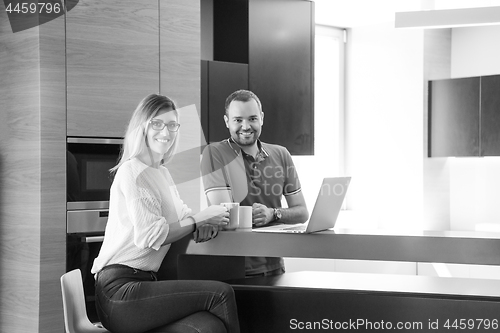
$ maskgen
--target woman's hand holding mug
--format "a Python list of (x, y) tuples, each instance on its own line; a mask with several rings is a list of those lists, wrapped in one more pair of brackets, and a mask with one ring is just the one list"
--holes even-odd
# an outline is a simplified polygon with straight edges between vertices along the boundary
[(197, 228), (205, 224), (210, 224), (218, 226), (226, 226), (229, 221), (229, 212), (227, 208), (219, 205), (213, 205), (200, 212), (192, 216), (195, 221)]

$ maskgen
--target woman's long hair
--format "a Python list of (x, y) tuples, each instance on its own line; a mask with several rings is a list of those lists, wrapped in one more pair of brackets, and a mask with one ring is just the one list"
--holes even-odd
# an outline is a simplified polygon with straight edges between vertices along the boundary
[[(124, 143), (121, 152), (118, 164), (110, 170), (113, 173), (125, 162), (139, 155), (143, 150), (148, 149), (146, 142), (146, 133), (150, 120), (154, 118), (161, 110), (173, 110), (169, 112), (175, 112), (177, 118), (179, 121), (179, 115), (174, 102), (169, 98), (163, 95), (155, 94), (150, 94), (143, 99), (138, 105), (133, 114), (129, 123), (124, 139)], [(178, 146), (178, 142), (179, 132), (175, 135), (173, 143), (163, 157), (161, 164), (165, 164), (170, 161)]]

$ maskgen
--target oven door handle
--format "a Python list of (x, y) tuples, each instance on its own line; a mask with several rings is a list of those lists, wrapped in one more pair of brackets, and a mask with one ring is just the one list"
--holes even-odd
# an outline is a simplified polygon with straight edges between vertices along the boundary
[(82, 241), (86, 243), (92, 243), (103, 242), (104, 238), (104, 236), (91, 236), (87, 237), (82, 237)]

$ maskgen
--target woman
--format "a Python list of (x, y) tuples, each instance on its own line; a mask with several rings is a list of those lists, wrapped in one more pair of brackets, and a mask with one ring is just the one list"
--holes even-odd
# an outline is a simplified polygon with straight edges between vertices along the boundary
[(228, 332), (239, 332), (237, 313), (233, 289), (228, 284), (215, 281), (157, 281), (156, 273), (172, 243), (193, 232), (196, 240), (203, 241), (216, 237), (218, 227), (227, 225), (229, 213), (223, 206), (212, 206), (192, 216), (191, 211), (181, 200), (168, 170), (165, 165), (173, 155), (178, 143), (178, 114), (174, 102), (165, 96), (152, 94), (143, 99), (134, 112), (127, 129), (120, 161), (111, 171), (116, 172), (110, 195), (109, 217), (101, 250), (93, 265), (92, 270), (96, 277), (96, 308), (102, 324), (112, 332)]

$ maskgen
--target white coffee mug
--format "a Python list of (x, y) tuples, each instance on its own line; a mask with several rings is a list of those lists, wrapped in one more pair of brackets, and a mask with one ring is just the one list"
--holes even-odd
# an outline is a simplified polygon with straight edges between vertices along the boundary
[(250, 231), (251, 233), (252, 227), (252, 206), (240, 206), (239, 209), (239, 224), (238, 231)]
[(239, 224), (239, 203), (221, 203), (220, 205), (224, 206), (225, 207), (229, 210), (230, 215), (229, 219), (229, 223), (224, 228), (224, 230), (235, 230), (238, 228)]

